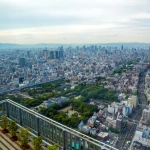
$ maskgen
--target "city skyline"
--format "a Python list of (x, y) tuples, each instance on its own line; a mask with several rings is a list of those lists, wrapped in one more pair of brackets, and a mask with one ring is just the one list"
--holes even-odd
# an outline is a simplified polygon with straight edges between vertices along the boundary
[(150, 13), (149, 6), (150, 2), (147, 0), (131, 0), (133, 1), (116, 0), (112, 2), (111, 0), (101, 1), (96, 0), (94, 3), (90, 0), (83, 1), (75, 0), (77, 1), (69, 0), (60, 0), (50, 1), (46, 0), (42, 1), (39, 0), (30, 2), (29, 0), (25, 1), (14, 0), (14, 1), (6, 0), (1, 0), (0, 4), (0, 17), (1, 21), (0, 30), (0, 43), (9, 43), (26, 44), (49, 43), (60, 43), (64, 44), (75, 43), (102, 43), (125, 42), (140, 42), (149, 43), (150, 33), (149, 35)]
[[(94, 45), (86, 46), (87, 45), (79, 46), (74, 47), (70, 46), (66, 47), (62, 46), (47, 48), (49, 47), (41, 48), (37, 47), (29, 48), (6, 48), (1, 50), (0, 57), (0, 116), (17, 121), (19, 125), (28, 127), (31, 131), (31, 135), (35, 134), (35, 136), (40, 135), (48, 146), (52, 142), (56, 143), (63, 150), (71, 149), (76, 146), (75, 150), (99, 150), (100, 148), (108, 150), (124, 150), (150, 146), (149, 142), (150, 128), (150, 107), (148, 104), (150, 100), (150, 48), (139, 47), (137, 48), (133, 47), (129, 48), (124, 45), (118, 47)], [(149, 136), (142, 137), (145, 133)], [(90, 148), (91, 142), (94, 146)], [(30, 142), (34, 140), (32, 136)], [(60, 142), (61, 138), (65, 142)], [(1, 133), (4, 136), (8, 135)], [(5, 144), (1, 144), (5, 147)]]

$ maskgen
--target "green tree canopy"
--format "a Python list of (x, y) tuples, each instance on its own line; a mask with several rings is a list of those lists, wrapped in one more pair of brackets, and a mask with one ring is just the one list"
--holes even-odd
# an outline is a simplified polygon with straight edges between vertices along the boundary
[(7, 117), (4, 115), (2, 115), (0, 125), (3, 130), (6, 130), (8, 126), (8, 122), (9, 122)]
[(33, 142), (34, 150), (42, 150), (42, 137), (38, 136), (38, 137), (33, 138)]
[(57, 146), (55, 145), (51, 145), (53, 146), (48, 146), (46, 150), (59, 150)]
[(16, 132), (18, 128), (16, 122), (11, 120), (10, 119), (8, 126), (8, 128), (13, 138), (13, 136), (16, 136)]
[(19, 132), (18, 136), (22, 146), (26, 147), (27, 146), (30, 135), (29, 130), (25, 128), (21, 128), (20, 130), (20, 134)]

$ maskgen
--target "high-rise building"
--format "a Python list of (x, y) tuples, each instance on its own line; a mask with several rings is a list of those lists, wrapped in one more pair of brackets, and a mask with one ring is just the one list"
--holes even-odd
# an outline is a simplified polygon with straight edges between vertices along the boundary
[(19, 83), (23, 83), (24, 77), (19, 77)]
[(30, 51), (27, 51), (27, 55), (30, 59)]
[(142, 119), (145, 121), (150, 121), (150, 108), (148, 109), (144, 109), (142, 115)]
[(127, 101), (128, 104), (132, 104), (134, 108), (136, 108), (138, 104), (138, 97), (134, 95), (133, 95), (129, 97)]
[(101, 50), (101, 46), (99, 46), (99, 50)]
[(84, 44), (83, 46), (83, 50), (86, 50), (86, 48)]
[(59, 57), (59, 51), (55, 51), (55, 59), (58, 59)]
[(63, 51), (63, 46), (61, 46), (60, 49), (61, 50)]
[(39, 50), (37, 54), (38, 59), (41, 58), (42, 54), (43, 53)]
[(132, 105), (126, 105), (128, 106), (124, 106), (123, 109), (123, 114), (126, 118), (127, 117), (132, 113)]
[(122, 127), (123, 118), (122, 120), (122, 118), (118, 118), (117, 120), (116, 118), (116, 129), (120, 131)]
[(54, 51), (50, 51), (50, 59), (54, 59)]
[(19, 78), (14, 78), (14, 83), (13, 83), (15, 87), (19, 87)]
[(141, 143), (137, 145), (140, 147), (142, 144), (142, 147), (146, 148), (144, 147), (150, 147), (150, 139), (149, 138), (150, 128), (144, 125), (145, 126), (142, 126), (138, 127), (136, 131), (135, 132), (134, 138), (133, 141), (137, 143)]
[(44, 50), (43, 51), (45, 61), (46, 60), (48, 59), (48, 50), (46, 49)]
[(25, 65), (25, 58), (19, 58), (19, 63), (20, 67), (24, 67)]
[(59, 53), (59, 58), (63, 58), (63, 50), (60, 50)]
[(121, 47), (121, 50), (123, 50), (123, 44)]

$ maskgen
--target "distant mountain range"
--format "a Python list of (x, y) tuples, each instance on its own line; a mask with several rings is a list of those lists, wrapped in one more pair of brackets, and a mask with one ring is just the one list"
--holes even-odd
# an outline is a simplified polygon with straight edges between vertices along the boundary
[(86, 44), (82, 43), (84, 44), (62, 44), (58, 43), (50, 44), (46, 43), (34, 44), (21, 44), (5, 43), (0, 43), (0, 49), (18, 48), (42, 48), (47, 47), (52, 48), (62, 46), (66, 47), (73, 46), (71, 47), (80, 46), (86, 45), (84, 46), (95, 45), (102, 46), (117, 47), (121, 47), (122, 44), (125, 47), (131, 47), (129, 48), (133, 47), (135, 48), (139, 47), (142, 48), (146, 48), (150, 47), (150, 43), (142, 43), (134, 42), (132, 43), (102, 43), (88, 44), (84, 43)]

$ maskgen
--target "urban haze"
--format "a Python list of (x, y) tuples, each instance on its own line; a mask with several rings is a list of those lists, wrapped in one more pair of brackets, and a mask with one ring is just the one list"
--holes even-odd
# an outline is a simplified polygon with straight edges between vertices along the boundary
[(150, 150), (150, 49), (150, 0), (132, 0), (128, 1), (122, 0), (94, 0), (86, 0), (81, 1), (77, 0), (31, 0), (0, 0), (0, 104), (0, 150), (57, 150)]

